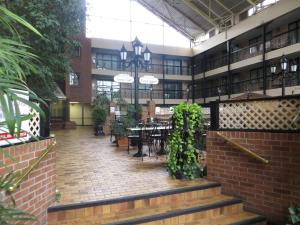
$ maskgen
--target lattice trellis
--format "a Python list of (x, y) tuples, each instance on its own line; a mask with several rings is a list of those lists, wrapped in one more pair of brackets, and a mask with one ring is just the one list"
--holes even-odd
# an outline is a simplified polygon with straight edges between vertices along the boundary
[(32, 115), (33, 115), (31, 119), (29, 121), (29, 133), (31, 136), (35, 136), (36, 137), (40, 135), (40, 117), (39, 113), (35, 111), (35, 110), (31, 108), (30, 113)]
[(247, 101), (236, 102), (220, 103), (219, 108), (219, 128), (224, 129), (243, 129), (266, 130), (294, 130), (300, 128), (300, 117), (293, 122), (293, 120), (300, 109), (300, 98), (294, 98), (292, 99), (276, 99), (251, 101), (245, 102)]

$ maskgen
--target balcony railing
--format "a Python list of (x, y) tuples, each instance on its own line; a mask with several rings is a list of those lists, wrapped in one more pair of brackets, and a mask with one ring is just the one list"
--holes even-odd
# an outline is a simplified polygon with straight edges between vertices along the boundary
[(266, 50), (269, 51), (275, 50), (281, 48), (298, 43), (299, 43), (300, 28), (297, 28), (277, 35), (273, 37), (272, 38), (271, 40), (266, 42)]
[(207, 71), (211, 70), (224, 66), (228, 64), (228, 55), (221, 55), (217, 57), (212, 58), (214, 59), (209, 59), (207, 62), (207, 67)]
[[(186, 99), (187, 97), (187, 91), (185, 90), (171, 90), (167, 89), (164, 91), (161, 89), (156, 89), (152, 90), (152, 92), (148, 89), (139, 89), (138, 91), (138, 95), (139, 99), (146, 99), (150, 100), (151, 98), (154, 99)], [(134, 94), (135, 90), (131, 88), (122, 88), (118, 91), (114, 91), (112, 94), (111, 91), (95, 91), (94, 94), (106, 94), (109, 98), (109, 100), (112, 96), (114, 98), (116, 97), (120, 97), (134, 100)]]
[(232, 51), (231, 56), (231, 63), (233, 63), (249, 58), (256, 56), (260, 54), (262, 54), (263, 50), (263, 44), (262, 42), (258, 42), (258, 43), (253, 44), (241, 49), (236, 50)]
[[(189, 66), (176, 66), (157, 64), (149, 64), (146, 72), (158, 74), (175, 75), (191, 75), (191, 67)], [(131, 72), (129, 71), (134, 71), (134, 65), (128, 66), (130, 67), (123, 66), (121, 61), (117, 60), (106, 60), (100, 59), (102, 60), (97, 59), (95, 63), (93, 63), (93, 67), (94, 69), (105, 70), (126, 71)], [(139, 72), (145, 72), (145, 70), (140, 68), (139, 67)]]

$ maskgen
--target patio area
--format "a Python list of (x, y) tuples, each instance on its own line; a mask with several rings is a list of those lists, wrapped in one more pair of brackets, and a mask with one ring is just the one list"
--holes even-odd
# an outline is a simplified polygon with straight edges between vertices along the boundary
[(185, 181), (172, 179), (168, 173), (165, 166), (166, 156), (161, 156), (157, 159), (154, 157), (144, 157), (144, 161), (140, 158), (132, 157), (133, 154), (137, 152), (137, 148), (132, 149), (129, 156), (126, 148), (121, 149), (114, 146), (116, 145), (111, 143), (109, 137), (98, 137), (94, 136), (92, 127), (78, 127), (74, 130), (65, 130), (55, 131), (57, 141), (56, 152), (57, 156), (56, 169), (57, 176), (56, 183), (57, 189), (61, 192), (61, 196), (60, 205), (124, 197), (129, 196), (156, 192), (207, 183), (209, 182), (204, 179), (197, 179), (193, 181)]

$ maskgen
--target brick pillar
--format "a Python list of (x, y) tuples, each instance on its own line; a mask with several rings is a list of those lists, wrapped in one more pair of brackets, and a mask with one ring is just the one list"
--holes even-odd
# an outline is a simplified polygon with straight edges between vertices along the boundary
[(113, 122), (115, 119), (115, 112), (111, 112), (111, 108), (114, 107), (114, 108), (116, 107), (116, 103), (112, 102), (110, 104), (110, 109), (109, 114), (106, 119), (106, 121), (103, 126), (103, 131), (105, 135), (110, 135), (111, 131), (111, 127)]
[(147, 104), (147, 109), (149, 118), (150, 117), (154, 117), (155, 115), (155, 109), (156, 105), (154, 101), (152, 100), (153, 101), (148, 101)]

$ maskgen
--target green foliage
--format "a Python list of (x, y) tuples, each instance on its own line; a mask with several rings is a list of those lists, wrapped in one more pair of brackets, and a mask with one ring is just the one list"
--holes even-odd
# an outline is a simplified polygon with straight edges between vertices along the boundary
[(105, 122), (109, 112), (109, 99), (103, 94), (99, 94), (101, 95), (97, 95), (92, 105), (92, 119), (95, 124), (95, 125), (102, 124)]
[[(112, 125), (112, 133), (117, 136), (126, 136), (128, 132), (127, 128), (135, 126), (137, 123), (136, 118), (135, 120), (136, 112), (134, 105), (130, 104), (127, 104), (125, 100), (122, 99), (118, 101), (118, 106), (120, 110), (121, 108), (126, 111), (126, 115), (122, 116), (121, 117), (119, 121), (114, 121)], [(139, 104), (138, 110), (137, 108), (138, 118), (142, 117), (141, 116), (142, 109), (140, 105)]]
[[(30, 98), (42, 102), (33, 91), (28, 88), (26, 82), (26, 73), (37, 71), (34, 62), (38, 62), (36, 55), (30, 52), (31, 48), (21, 42), (21, 36), (15, 27), (17, 22), (20, 27), (28, 29), (35, 36), (41, 38), (40, 33), (28, 23), (24, 20), (0, 5), (0, 20), (1, 28), (0, 37), (0, 107), (3, 113), (4, 119), (0, 124), (2, 127), (6, 127), (11, 135), (19, 134), (21, 130), (21, 125), (22, 121), (29, 119), (30, 115), (21, 115), (19, 104), (20, 102), (34, 109), (42, 114), (43, 113), (39, 107), (26, 99)], [(22, 221), (35, 220), (34, 216), (16, 209), (14, 200), (10, 193), (14, 189), (16, 181), (19, 177), (19, 173), (11, 171), (0, 177), (0, 193), (6, 193), (11, 199), (10, 205), (6, 202), (0, 202), (0, 224), (21, 224)], [(0, 149), (0, 154), (3, 154), (5, 157), (12, 158), (4, 149)], [(1, 166), (7, 167), (1, 161)]]
[(195, 140), (195, 134), (197, 129), (202, 132), (203, 130), (203, 116), (202, 111), (200, 106), (196, 104), (181, 103), (174, 108), (173, 121), (173, 130), (168, 140), (167, 145), (168, 152), (169, 156), (168, 158), (167, 167), (172, 176), (176, 176), (179, 174), (188, 179), (195, 179), (195, 173), (199, 166), (198, 166), (196, 154), (194, 146)]
[(11, 190), (13, 189), (15, 182), (19, 177), (19, 173), (18, 173), (11, 171), (10, 172), (0, 177), (0, 191), (6, 193), (10, 196), (11, 201), (11, 205), (0, 201), (0, 224), (3, 225), (21, 224), (21, 221), (25, 222), (30, 220), (31, 221), (36, 220), (34, 216), (26, 212), (21, 211), (15, 208), (15, 203), (14, 199), (11, 195)]
[(300, 204), (293, 206), (288, 209), (289, 213), (289, 222), (291, 222), (286, 225), (300, 225)]
[(79, 42), (73, 40), (73, 38), (82, 34), (84, 30), (85, 12), (85, 8), (84, 1), (80, 0), (14, 0), (7, 0), (6, 4), (9, 9), (22, 17), (22, 19), (27, 21), (43, 34), (43, 38), (41, 38), (32, 32), (29, 32), (21, 26), (15, 25), (16, 28), (23, 43), (31, 47), (34, 54), (39, 56), (39, 61), (33, 61), (33, 65), (37, 68), (35, 71), (25, 71), (29, 86), (34, 91), (40, 96), (50, 98), (54, 98), (53, 93), (54, 87), (54, 82), (62, 83), (66, 75), (71, 71), (70, 60), (75, 50), (79, 46)]

